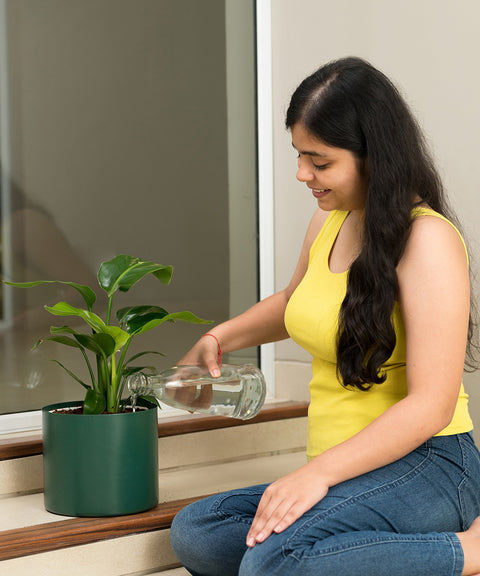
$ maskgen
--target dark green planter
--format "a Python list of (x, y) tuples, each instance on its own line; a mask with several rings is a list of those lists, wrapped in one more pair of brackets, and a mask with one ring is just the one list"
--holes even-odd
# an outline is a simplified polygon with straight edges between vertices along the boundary
[(158, 502), (158, 427), (156, 406), (148, 403), (148, 409), (131, 413), (92, 415), (56, 414), (52, 410), (81, 405), (81, 402), (68, 402), (46, 406), (42, 411), (44, 452), (44, 498), (46, 510), (54, 513), (69, 516), (96, 517), (132, 514), (153, 508)]

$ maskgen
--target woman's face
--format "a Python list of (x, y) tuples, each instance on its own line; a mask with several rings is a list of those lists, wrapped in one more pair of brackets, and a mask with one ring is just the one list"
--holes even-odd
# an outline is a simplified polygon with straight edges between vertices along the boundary
[(351, 211), (364, 209), (366, 200), (368, 185), (368, 177), (366, 169), (358, 159), (348, 150), (327, 145), (307, 131), (302, 124), (295, 124), (292, 129), (292, 143), (298, 154), (298, 164), (297, 179), (307, 184), (317, 201), (319, 207), (326, 211), (335, 210)]

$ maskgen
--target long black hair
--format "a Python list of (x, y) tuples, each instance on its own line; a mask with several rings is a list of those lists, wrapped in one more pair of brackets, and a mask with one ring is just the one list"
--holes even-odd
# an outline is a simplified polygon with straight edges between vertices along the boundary
[[(293, 94), (286, 116), (286, 126), (290, 129), (296, 124), (302, 124), (308, 132), (328, 145), (348, 150), (364, 165), (368, 165), (369, 184), (365, 210), (363, 248), (348, 272), (347, 291), (340, 310), (337, 352), (338, 371), (343, 385), (368, 390), (372, 385), (384, 382), (386, 377), (382, 367), (394, 351), (396, 336), (392, 321), (393, 306), (398, 296), (398, 283), (396, 268), (404, 251), (411, 225), (411, 211), (418, 196), (433, 209), (458, 225), (447, 204), (442, 183), (428, 150), (422, 133), (408, 106), (393, 83), (381, 72), (360, 58), (348, 57), (328, 63), (304, 80)], [(469, 353), (474, 363), (471, 345), (474, 323), (470, 314)]]

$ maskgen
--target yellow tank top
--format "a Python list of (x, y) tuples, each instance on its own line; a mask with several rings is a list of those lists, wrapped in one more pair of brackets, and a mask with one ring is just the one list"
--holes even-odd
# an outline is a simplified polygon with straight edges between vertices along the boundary
[[(345, 296), (348, 272), (332, 273), (329, 268), (329, 256), (335, 240), (348, 212), (332, 211), (311, 247), (308, 267), (304, 277), (290, 298), (285, 313), (285, 323), (289, 336), (312, 355), (312, 379), (309, 386), (311, 398), (308, 415), (307, 457), (310, 459), (356, 434), (389, 408), (407, 395), (405, 331), (399, 303), (394, 304), (393, 319), (397, 341), (392, 355), (384, 367), (388, 376), (382, 385), (374, 385), (367, 393), (356, 389), (346, 389), (339, 382), (336, 369), (336, 343), (339, 310)], [(473, 426), (468, 410), (468, 397), (462, 384), (455, 413), (451, 423), (437, 435), (451, 435), (471, 431)], [(430, 215), (447, 220), (431, 209), (415, 208), (411, 216)]]

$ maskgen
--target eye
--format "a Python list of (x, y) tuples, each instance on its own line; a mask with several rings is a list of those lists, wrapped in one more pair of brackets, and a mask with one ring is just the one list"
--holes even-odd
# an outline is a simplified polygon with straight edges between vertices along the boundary
[(328, 168), (329, 164), (328, 163), (321, 165), (313, 164), (314, 169), (319, 171), (324, 170), (327, 168)]

